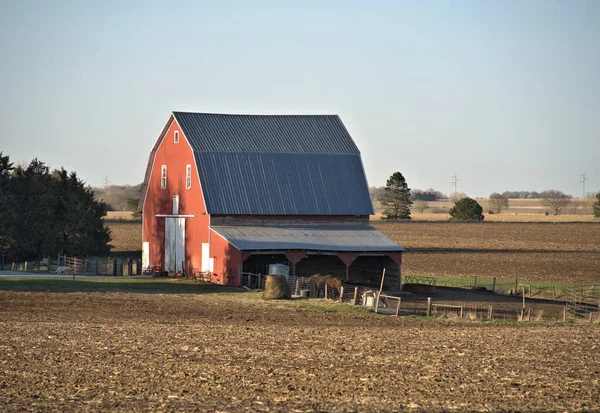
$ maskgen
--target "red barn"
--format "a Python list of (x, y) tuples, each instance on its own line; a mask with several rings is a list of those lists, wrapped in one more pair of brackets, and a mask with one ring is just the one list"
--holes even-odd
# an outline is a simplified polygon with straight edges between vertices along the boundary
[(148, 162), (140, 205), (143, 212), (143, 266), (155, 265), (172, 274), (181, 271), (211, 271), (221, 284), (239, 285), (241, 272), (267, 273), (269, 264), (286, 263), (293, 275), (331, 274), (355, 283), (379, 283), (382, 270), (386, 268), (385, 286), (396, 289), (401, 285), (401, 247), (369, 225), (369, 217), (373, 210), (360, 152), (338, 116), (273, 116), (213, 114), (173, 112), (152, 149)]

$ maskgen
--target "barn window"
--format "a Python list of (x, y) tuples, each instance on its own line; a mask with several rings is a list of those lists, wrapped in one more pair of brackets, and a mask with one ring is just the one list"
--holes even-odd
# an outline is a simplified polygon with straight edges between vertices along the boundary
[(167, 167), (166, 165), (162, 165), (161, 183), (161, 187), (162, 189), (166, 189), (167, 183)]
[(179, 213), (179, 197), (178, 195), (174, 195), (173, 198), (173, 215), (178, 215)]
[(174, 143), (178, 143), (179, 141), (179, 131), (175, 131), (174, 134)]
[(191, 187), (191, 183), (192, 179), (191, 178), (191, 165), (186, 165), (186, 189), (190, 189)]

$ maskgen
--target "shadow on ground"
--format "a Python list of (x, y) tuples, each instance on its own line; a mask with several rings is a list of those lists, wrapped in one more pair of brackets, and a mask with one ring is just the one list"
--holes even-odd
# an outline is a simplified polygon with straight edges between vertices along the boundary
[(240, 293), (245, 291), (240, 289), (207, 283), (165, 278), (141, 279), (116, 277), (111, 279), (103, 277), (96, 279), (91, 278), (70, 280), (64, 279), (41, 279), (37, 278), (25, 279), (0, 279), (0, 291), (37, 291), (62, 293), (67, 292), (83, 292), (87, 291), (108, 292), (171, 294), (202, 294), (225, 293)]

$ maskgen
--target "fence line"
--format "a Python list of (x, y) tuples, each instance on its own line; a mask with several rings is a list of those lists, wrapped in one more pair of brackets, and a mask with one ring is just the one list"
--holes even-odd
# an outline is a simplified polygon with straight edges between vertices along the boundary
[(565, 301), (566, 307), (566, 316), (573, 319), (588, 319), (592, 321), (599, 318), (600, 300), (600, 287), (596, 286), (589, 286), (569, 289), (566, 294)]
[(140, 275), (142, 271), (141, 259), (114, 257), (80, 257), (59, 255), (56, 259), (46, 258), (39, 261), (27, 261), (19, 263), (15, 262), (4, 265), (4, 269), (9, 269), (15, 271), (34, 272), (38, 271), (53, 272), (76, 275)]

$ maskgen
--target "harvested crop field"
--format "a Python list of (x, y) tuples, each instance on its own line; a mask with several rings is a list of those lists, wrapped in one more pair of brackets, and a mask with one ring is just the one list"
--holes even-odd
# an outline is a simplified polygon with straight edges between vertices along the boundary
[(4, 411), (187, 410), (214, 411), (345, 411), (550, 410), (600, 410), (600, 363), (598, 359), (599, 325), (575, 325), (425, 321), (418, 319), (388, 317), (360, 312), (332, 312), (331, 304), (319, 306), (319, 301), (296, 300), (278, 303), (263, 302), (254, 293), (210, 294), (148, 294), (141, 292), (0, 291), (0, 388), (0, 401)]
[(450, 223), (416, 222), (397, 223), (371, 222), (375, 227), (407, 249), (403, 262), (403, 272), (407, 274), (429, 275), (497, 277), (501, 279), (513, 279), (567, 283), (590, 284), (600, 285), (600, 224), (594, 223)]
[(113, 246), (111, 252), (134, 252), (141, 251), (142, 239), (142, 225), (140, 221), (130, 220), (120, 220), (116, 221), (107, 221), (106, 224), (110, 230), (112, 240), (110, 244)]

